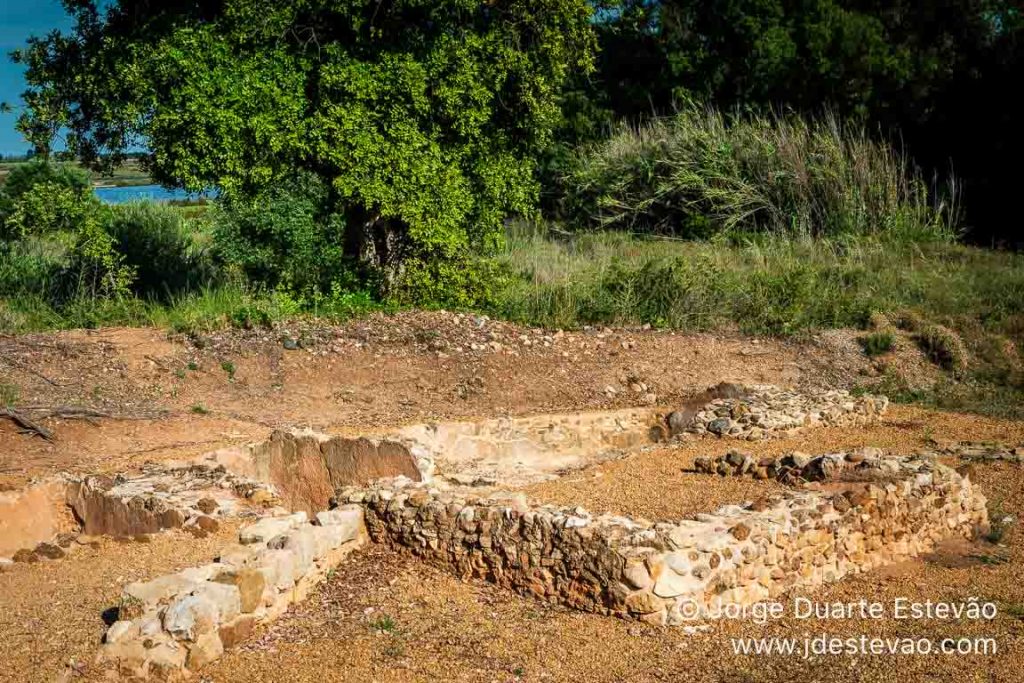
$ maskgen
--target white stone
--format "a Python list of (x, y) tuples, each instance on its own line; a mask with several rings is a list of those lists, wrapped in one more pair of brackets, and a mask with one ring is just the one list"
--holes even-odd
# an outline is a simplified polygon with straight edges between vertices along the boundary
[(317, 512), (316, 522), (322, 527), (333, 527), (341, 530), (343, 542), (357, 538), (363, 526), (363, 511), (361, 506), (355, 505), (348, 505), (334, 510)]
[(217, 627), (218, 607), (208, 599), (202, 596), (188, 595), (177, 599), (169, 605), (164, 615), (164, 629), (178, 640), (194, 640), (200, 635), (211, 631)]
[(254, 561), (254, 565), (263, 573), (269, 586), (273, 586), (281, 590), (286, 590), (294, 586), (296, 579), (296, 573), (295, 554), (287, 550), (266, 550), (258, 559)]
[(239, 589), (236, 585), (214, 582), (204, 582), (193, 592), (193, 596), (205, 598), (215, 605), (218, 613), (218, 623), (229, 621), (241, 613), (241, 601)]
[(296, 580), (309, 571), (316, 556), (316, 533), (312, 527), (306, 526), (290, 533), (284, 542), (283, 549), (289, 550), (294, 554), (296, 570)]
[(682, 576), (674, 571), (669, 570), (661, 573), (656, 582), (653, 591), (656, 596), (666, 598), (676, 597), (681, 595), (702, 594), (705, 587), (705, 582), (693, 576)]
[(109, 644), (116, 643), (124, 639), (132, 631), (133, 621), (120, 620), (112, 624), (106, 633), (105, 638), (105, 642)]
[(226, 564), (217, 562), (201, 566), (188, 568), (179, 572), (179, 576), (189, 581), (197, 583), (208, 581), (214, 576), (218, 574), (222, 571), (229, 568)]
[(134, 582), (125, 587), (122, 596), (123, 603), (126, 596), (139, 602), (148, 607), (157, 605), (178, 595), (188, 593), (196, 587), (197, 582), (178, 575), (165, 575), (147, 582)]
[(264, 518), (253, 524), (242, 528), (239, 532), (239, 542), (244, 545), (260, 543), (265, 543), (276, 536), (286, 534), (296, 526), (291, 517), (282, 517), (272, 518)]

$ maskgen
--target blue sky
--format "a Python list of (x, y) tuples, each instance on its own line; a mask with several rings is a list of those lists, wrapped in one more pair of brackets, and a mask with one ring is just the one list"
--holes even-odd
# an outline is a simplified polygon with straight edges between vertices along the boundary
[(59, 0), (0, 0), (0, 101), (9, 103), (16, 108), (14, 113), (0, 114), (0, 153), (5, 155), (24, 153), (30, 146), (14, 128), (20, 103), (20, 95), (25, 88), (22, 66), (11, 63), (8, 55), (10, 51), (23, 46), (30, 35), (44, 35), (52, 29), (70, 30), (72, 23), (60, 4)]

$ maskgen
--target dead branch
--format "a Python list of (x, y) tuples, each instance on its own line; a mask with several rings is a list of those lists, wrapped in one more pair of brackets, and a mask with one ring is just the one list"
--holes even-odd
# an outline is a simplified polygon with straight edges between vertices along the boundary
[(0, 409), (0, 417), (5, 417), (10, 419), (25, 430), (32, 432), (49, 441), (52, 441), (54, 436), (51, 431), (26, 417), (17, 411), (9, 407)]

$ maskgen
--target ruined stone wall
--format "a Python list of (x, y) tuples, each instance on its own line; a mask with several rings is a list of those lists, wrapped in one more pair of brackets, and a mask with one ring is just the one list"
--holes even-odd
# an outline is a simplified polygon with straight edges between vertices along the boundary
[[(412, 484), (400, 488), (346, 489), (338, 492), (339, 501), (362, 504), (371, 539), (400, 546), (461, 576), (483, 578), (537, 597), (588, 611), (632, 617), (659, 624), (681, 624), (698, 611), (727, 603), (748, 604), (774, 597), (795, 586), (810, 587), (928, 551), (936, 541), (951, 535), (969, 536), (988, 525), (985, 498), (952, 469), (928, 459), (864, 457), (858, 453), (845, 469), (865, 481), (837, 483), (832, 490), (792, 491), (744, 507), (730, 506), (677, 523), (654, 523), (609, 515), (593, 516), (583, 510), (531, 504), (513, 497), (477, 498)], [(812, 458), (804, 467), (821, 470), (824, 464)]]
[(239, 530), (239, 544), (223, 549), (216, 562), (126, 586), (120, 598), (117, 621), (106, 631), (105, 642), (96, 660), (103, 668), (134, 680), (147, 679), (166, 681), (188, 680), (191, 672), (220, 657), (227, 650), (247, 638), (257, 624), (273, 621), (292, 604), (302, 600), (340, 561), (365, 541), (363, 515), (358, 506), (319, 512), (311, 524), (304, 512), (264, 518)]

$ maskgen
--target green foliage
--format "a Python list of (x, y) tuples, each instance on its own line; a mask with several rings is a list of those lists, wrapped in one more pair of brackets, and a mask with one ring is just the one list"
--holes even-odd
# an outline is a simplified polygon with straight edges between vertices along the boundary
[(868, 138), (862, 129), (844, 126), (831, 116), (810, 122), (803, 118), (752, 115), (728, 117), (714, 110), (689, 105), (669, 119), (660, 119), (636, 128), (626, 128), (608, 140), (581, 152), (567, 179), (571, 212), (582, 225), (667, 234), (688, 238), (705, 238), (713, 235), (766, 232), (796, 236), (887, 235), (910, 241), (949, 240), (954, 236), (956, 217), (951, 206), (932, 205), (926, 185), (904, 156)]
[(98, 203), (92, 193), (88, 175), (84, 172), (66, 165), (52, 164), (45, 161), (33, 161), (15, 166), (5, 179), (0, 191), (0, 238), (10, 240), (76, 230), (85, 217), (97, 211)]
[[(845, 118), (862, 119), (870, 129), (902, 141), (928, 174), (946, 174), (952, 165), (961, 181), (971, 236), (988, 244), (990, 235), (1019, 246), (1024, 238), (1004, 217), (1016, 210), (1016, 176), (992, 160), (1021, 158), (1024, 148), (1019, 106), (1004, 96), (1017, 85), (1024, 62), (1024, 14), (1017, 0), (950, 0), (939, 3), (898, 0), (882, 3), (853, 0), (622, 0), (596, 15), (595, 26), (600, 48), (595, 75), (577, 77), (563, 101), (564, 118), (557, 138), (569, 146), (603, 137), (607, 120), (617, 117), (635, 124), (651, 116), (672, 114), (678, 102), (693, 98), (709, 101), (724, 110), (771, 109), (816, 115), (826, 108)], [(546, 202), (546, 208), (560, 218), (557, 199)]]
[(959, 372), (966, 368), (967, 362), (967, 353), (962, 342), (956, 333), (944, 326), (932, 323), (928, 323), (918, 327), (914, 335), (914, 339), (931, 360), (944, 369)]
[[(315, 284), (325, 291), (333, 279), (326, 274), (343, 255), (350, 269), (358, 263), (366, 284), (389, 290), (399, 285), (404, 262), (443, 260), (497, 246), (505, 215), (532, 212), (536, 199), (535, 158), (548, 144), (557, 119), (559, 90), (570, 72), (589, 70), (593, 43), (589, 4), (583, 0), (513, 0), (498, 7), (484, 0), (364, 2), (325, 0), (270, 5), (252, 0), (229, 0), (219, 5), (116, 2), (101, 12), (94, 1), (69, 3), (77, 22), (73, 33), (33, 40), (19, 58), (27, 64), (27, 108), (19, 127), (43, 151), (58, 126), (65, 126), (69, 150), (97, 166), (117, 163), (132, 144), (143, 137), (152, 151), (148, 166), (157, 181), (197, 190), (215, 186), (240, 208), (232, 259), (304, 294)], [(245, 199), (260, 195), (300, 170), (318, 178), (315, 237), (304, 226), (309, 207), (303, 206), (295, 225), (260, 223), (244, 207)], [(306, 274), (288, 264), (287, 245), (319, 253)], [(437, 266), (431, 276), (445, 277), (455, 272)], [(243, 239), (258, 252), (243, 258)]]
[(890, 331), (878, 331), (862, 336), (859, 340), (865, 354), (871, 357), (879, 356), (889, 352), (894, 348), (895, 340), (894, 334)]
[(131, 289), (141, 297), (168, 300), (175, 295), (210, 284), (218, 276), (206, 249), (196, 241), (193, 227), (183, 219), (179, 210), (151, 202), (135, 202), (111, 207), (104, 212), (104, 229), (113, 238), (115, 250), (124, 257), (124, 264), (134, 270), (136, 278)]
[(333, 283), (351, 284), (354, 278), (351, 268), (357, 265), (347, 261), (343, 252), (344, 227), (335, 215), (330, 213), (328, 188), (321, 179), (310, 173), (300, 173), (265, 191), (252, 196), (227, 198), (216, 205), (211, 216), (214, 227), (214, 241), (220, 258), (244, 274), (248, 280), (271, 288), (284, 287), (303, 294), (309, 294), (316, 290), (328, 291)]

